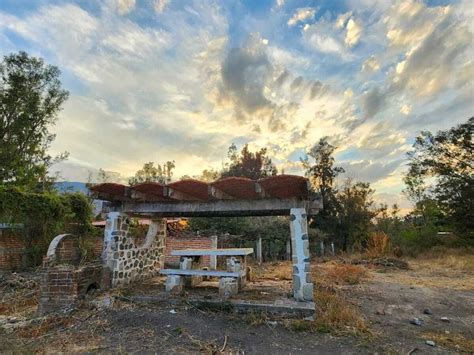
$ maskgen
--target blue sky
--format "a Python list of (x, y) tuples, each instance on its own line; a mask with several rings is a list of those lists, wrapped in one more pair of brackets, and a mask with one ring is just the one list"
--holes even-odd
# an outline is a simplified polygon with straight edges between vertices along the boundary
[(198, 1), (158, 0), (51, 1), (3, 0), (0, 4), (0, 55), (23, 49), (62, 69), (62, 82), (71, 94), (53, 129), (58, 136), (52, 147), (53, 153), (69, 151), (71, 159), (54, 167), (65, 180), (83, 181), (100, 168), (117, 173), (117, 179), (129, 177), (146, 161), (176, 160), (176, 176), (197, 175), (204, 169), (220, 167), (225, 159), (227, 148), (233, 142), (240, 146), (247, 143), (253, 148), (267, 147), (278, 167), (288, 173), (302, 174), (299, 158), (324, 135), (337, 147), (336, 159), (346, 170), (345, 177), (370, 182), (377, 191), (377, 200), (409, 206), (402, 195), (402, 176), (406, 166), (405, 155), (419, 131), (445, 129), (465, 121), (473, 113), (473, 6), (471, 1), (389, 1), (367, 0), (323, 1)]

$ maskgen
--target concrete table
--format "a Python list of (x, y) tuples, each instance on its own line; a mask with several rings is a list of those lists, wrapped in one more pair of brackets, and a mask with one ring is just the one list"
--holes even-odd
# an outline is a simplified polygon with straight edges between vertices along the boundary
[[(245, 286), (247, 275), (246, 256), (253, 253), (253, 248), (226, 248), (224, 249), (192, 249), (178, 250), (171, 252), (171, 256), (180, 256), (180, 269), (163, 269), (159, 273), (167, 275), (167, 291), (181, 291), (183, 286), (193, 286), (201, 282), (203, 276), (214, 277), (219, 277), (219, 293), (226, 298), (238, 292), (238, 290)], [(227, 257), (226, 264), (226, 271), (214, 271), (202, 269), (200, 261), (203, 256), (223, 256)]]

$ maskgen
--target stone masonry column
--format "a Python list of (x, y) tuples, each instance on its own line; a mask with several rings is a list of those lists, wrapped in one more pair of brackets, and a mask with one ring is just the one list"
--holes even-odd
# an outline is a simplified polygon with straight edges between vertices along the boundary
[(290, 221), (291, 240), (292, 252), (293, 274), (293, 296), (298, 301), (313, 301), (313, 285), (311, 280), (310, 269), (309, 242), (306, 212), (304, 208), (294, 208), (290, 210)]
[(119, 212), (110, 212), (107, 216), (105, 229), (104, 232), (104, 239), (102, 256), (101, 256), (103, 264), (113, 270), (114, 252), (118, 252), (118, 241), (120, 236), (125, 236), (128, 231), (128, 220), (127, 215)]

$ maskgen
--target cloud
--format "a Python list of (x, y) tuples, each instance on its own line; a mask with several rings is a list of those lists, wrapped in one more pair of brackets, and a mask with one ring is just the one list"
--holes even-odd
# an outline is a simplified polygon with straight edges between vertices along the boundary
[(164, 12), (165, 8), (169, 5), (170, 0), (155, 0), (154, 4), (154, 8), (156, 12), (156, 13), (160, 14)]
[(270, 106), (271, 104), (264, 94), (265, 84), (272, 69), (264, 46), (258, 36), (251, 36), (244, 47), (231, 49), (222, 65), (221, 69), (223, 82), (222, 95), (227, 96), (236, 101), (236, 105), (242, 110), (249, 113), (253, 113), (257, 110)]
[(307, 7), (303, 8), (298, 8), (293, 15), (287, 22), (288, 26), (294, 26), (300, 22), (304, 22), (310, 19), (313, 19), (316, 13), (317, 9), (315, 8), (310, 7)]
[(410, 105), (405, 104), (400, 108), (400, 112), (404, 114), (404, 115), (408, 115), (410, 114), (412, 110), (412, 106)]
[(285, 4), (285, 0), (276, 0), (276, 6), (279, 8), (284, 6)]
[(128, 13), (132, 11), (135, 7), (135, 0), (117, 0), (117, 9), (119, 13), (119, 14), (123, 15)]
[(389, 162), (374, 162), (366, 160), (356, 162), (344, 163), (341, 164), (345, 171), (344, 176), (349, 177), (357, 181), (368, 182), (372, 183), (384, 178), (388, 175), (395, 171), (400, 165), (404, 163), (404, 160), (400, 159)]
[(358, 43), (360, 38), (362, 34), (362, 26), (351, 18), (347, 23), (346, 29), (347, 29), (345, 40), (345, 44), (349, 47), (353, 47), (354, 46)]
[(370, 118), (376, 115), (380, 111), (384, 108), (386, 102), (384, 94), (376, 86), (370, 90), (366, 91), (363, 95), (361, 101), (361, 106), (364, 118)]
[(363, 62), (361, 70), (363, 72), (375, 72), (379, 70), (380, 68), (380, 64), (377, 58), (373, 55)]

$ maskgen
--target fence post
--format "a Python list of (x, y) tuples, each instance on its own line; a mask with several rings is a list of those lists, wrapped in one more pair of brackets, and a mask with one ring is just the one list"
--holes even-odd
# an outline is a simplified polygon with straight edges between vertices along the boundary
[(320, 241), (320, 250), (321, 256), (324, 256), (325, 252), (325, 248), (324, 241)]
[[(211, 257), (210, 255), (210, 270), (216, 270), (217, 268), (217, 257), (216, 255), (212, 255)], [(210, 237), (211, 241), (211, 248), (213, 249), (217, 249), (218, 243), (218, 239), (217, 235), (215, 235)]]
[(287, 240), (286, 247), (286, 256), (287, 260), (291, 260), (291, 240)]
[(335, 250), (334, 243), (335, 242), (331, 241), (331, 252), (333, 257), (335, 254)]
[(257, 248), (257, 259), (258, 263), (262, 263), (262, 239), (260, 236), (257, 241), (256, 250)]

